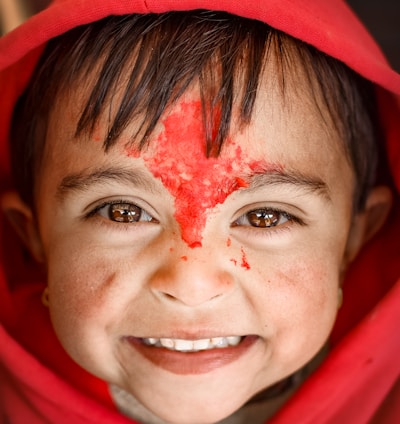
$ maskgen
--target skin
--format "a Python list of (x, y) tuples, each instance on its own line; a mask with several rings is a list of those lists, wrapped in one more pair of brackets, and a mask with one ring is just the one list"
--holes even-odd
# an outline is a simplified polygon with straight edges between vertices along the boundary
[[(85, 138), (76, 141), (73, 136), (79, 113), (79, 97), (75, 95), (58, 103), (50, 120), (45, 156), (37, 186), (37, 217), (21, 205), (18, 210), (26, 217), (25, 238), (35, 257), (44, 263), (47, 268), (51, 319), (58, 338), (72, 358), (91, 373), (128, 391), (154, 414), (166, 422), (179, 423), (212, 423), (229, 416), (255, 394), (294, 372), (310, 361), (326, 342), (336, 317), (340, 279), (344, 269), (360, 248), (365, 238), (366, 214), (352, 215), (353, 173), (334, 131), (324, 122), (311, 100), (291, 93), (289, 109), (271, 83), (264, 83), (260, 89), (252, 122), (240, 131), (234, 127), (219, 159), (206, 159), (199, 150), (199, 160), (185, 154), (194, 142), (198, 147), (203, 135), (198, 108), (199, 95), (195, 86), (165, 114), (147, 149), (141, 153), (126, 147), (130, 127), (117, 147), (105, 154), (99, 142)], [(127, 336), (193, 339), (235, 335), (256, 335), (256, 341), (235, 361), (220, 360), (204, 372), (179, 374), (155, 365), (140, 354), (127, 342)], [(130, 224), (111, 221), (101, 204), (119, 200), (137, 205), (146, 211), (142, 221)], [(173, 169), (181, 162), (199, 181), (191, 183), (192, 199), (207, 199), (196, 205), (192, 230), (179, 186), (186, 185), (187, 172), (173, 172), (177, 185), (167, 183)], [(248, 213), (262, 208), (282, 211), (272, 213), (279, 220), (273, 228), (259, 228), (249, 225)], [(204, 182), (199, 177), (206, 166), (212, 187), (211, 194), (204, 194)], [(172, 164), (172, 168), (157, 166), (161, 158)], [(174, 129), (169, 122), (185, 122)], [(214, 198), (218, 189), (224, 196)], [(97, 178), (86, 178), (97, 171)], [(213, 174), (211, 163), (218, 169)], [(99, 131), (106, 129), (105, 121)]]

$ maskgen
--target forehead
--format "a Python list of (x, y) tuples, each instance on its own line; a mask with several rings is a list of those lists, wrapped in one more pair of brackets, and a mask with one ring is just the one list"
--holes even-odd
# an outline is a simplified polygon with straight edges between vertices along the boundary
[[(249, 89), (249, 61), (245, 53), (241, 58), (247, 65), (243, 73), (237, 70), (232, 73), (232, 113), (227, 136), (220, 153), (220, 160), (235, 157), (238, 145), (241, 150), (240, 162), (263, 160), (277, 167), (285, 167), (306, 174), (312, 172), (318, 177), (327, 180), (343, 170), (349, 171), (344, 145), (333, 123), (333, 115), (329, 111), (314, 72), (306, 65), (307, 60), (302, 59), (298, 42), (274, 32), (264, 56), (260, 52), (263, 63), (257, 85), (252, 86), (251, 92), (256, 92), (254, 107), (249, 120), (242, 118)], [(133, 51), (124, 63), (116, 77), (111, 77), (111, 84), (103, 87), (109, 56), (105, 59), (91, 58), (92, 66), (88, 72), (84, 68), (70, 85), (61, 84), (54, 107), (49, 114), (49, 123), (43, 158), (40, 170), (53, 173), (77, 172), (74, 168), (81, 167), (91, 168), (109, 161), (125, 159), (134, 159), (131, 148), (136, 148), (143, 133), (143, 125), (148, 116), (158, 116), (153, 103), (146, 103), (146, 97), (157, 98), (149, 87), (141, 83), (145, 79), (159, 78), (152, 68), (146, 68), (136, 82), (143, 90), (143, 103), (137, 103), (138, 109), (121, 107), (129, 105), (132, 81), (130, 67), (135, 66), (137, 51)], [(220, 85), (226, 76), (220, 66), (216, 66), (202, 84), (202, 77), (195, 78), (177, 102), (166, 102), (167, 106), (162, 110), (142, 152), (149, 151), (154, 155), (175, 155), (180, 151), (184, 152), (179, 160), (184, 161), (190, 156), (191, 140), (197, 140), (194, 144), (199, 146), (199, 154), (204, 154), (207, 137), (207, 125), (214, 131), (230, 106)], [(121, 116), (124, 130), (113, 147), (106, 151), (102, 143), (112, 137), (115, 123)], [(86, 123), (83, 131), (77, 132), (88, 109), (99, 109)], [(163, 131), (167, 135), (162, 146), (160, 135)], [(97, 99), (95, 103), (87, 103), (94, 93)], [(203, 107), (194, 106), (205, 96)], [(204, 109), (204, 104), (211, 105), (211, 113)], [(198, 76), (203, 70), (197, 68)], [(179, 89), (179, 83), (172, 90)], [(210, 115), (205, 123), (205, 115)], [(104, 99), (101, 94), (104, 88)], [(193, 131), (198, 133), (193, 137)]]
[[(229, 48), (229, 56), (223, 48), (225, 42), (218, 38), (212, 42), (206, 37), (196, 49), (190, 47), (193, 43), (184, 30), (174, 29), (170, 36), (183, 33), (183, 39), (179, 38), (184, 56), (174, 56), (175, 49), (165, 46), (165, 55), (157, 54), (162, 38), (143, 37), (139, 30), (137, 38), (131, 36), (123, 40), (121, 50), (112, 48), (107, 44), (100, 48), (101, 55), (90, 54), (98, 36), (100, 42), (102, 32), (96, 33), (93, 40), (85, 40), (87, 45), (82, 52), (78, 44), (72, 49), (70, 61), (57, 60), (56, 65), (62, 68), (50, 82), (54, 87), (50, 92), (53, 96), (50, 103), (56, 98), (61, 100), (61, 108), (67, 98), (82, 109), (77, 111), (78, 132), (90, 133), (100, 121), (107, 122), (109, 131), (104, 138), (104, 143), (109, 147), (122, 129), (137, 119), (130, 134), (141, 142), (146, 141), (139, 137), (151, 135), (147, 131), (153, 129), (152, 124), (157, 121), (175, 96), (183, 87), (199, 85), (202, 97), (208, 108), (218, 109), (225, 118), (229, 115), (230, 100), (236, 110), (235, 123), (247, 123), (254, 95), (260, 97), (259, 75), (262, 75), (261, 87), (269, 89), (268, 95), (278, 97), (290, 111), (294, 96), (299, 96), (306, 106), (319, 111), (321, 120), (330, 124), (335, 106), (327, 108), (330, 103), (320, 91), (325, 78), (330, 79), (323, 66), (315, 69), (310, 63), (314, 61), (308, 47), (286, 35), (253, 22), (245, 32), (223, 38), (241, 40), (240, 46), (234, 46), (230, 40), (224, 48)], [(215, 122), (205, 122), (215, 130), (219, 130)], [(216, 115), (206, 110), (202, 110), (203, 116)], [(197, 51), (202, 60), (196, 63)], [(189, 62), (182, 69), (181, 62)], [(142, 46), (146, 53), (139, 53)], [(185, 27), (192, 25), (185, 21)], [(164, 29), (171, 32), (173, 27)], [(206, 20), (201, 19), (201, 26)], [(136, 23), (133, 28), (141, 26)]]
[[(265, 68), (258, 90), (251, 122), (244, 126), (238, 117), (239, 113), (234, 103), (232, 120), (229, 136), (220, 153), (220, 157), (236, 155), (238, 145), (245, 154), (240, 156), (242, 161), (250, 158), (306, 172), (319, 173), (321, 178), (328, 180), (333, 176), (344, 171), (348, 177), (353, 173), (348, 165), (342, 142), (331, 120), (330, 114), (316, 100), (315, 93), (311, 94), (309, 82), (301, 69), (294, 71), (286, 78), (284, 91), (276, 76), (276, 64), (269, 62)], [(131, 121), (118, 141), (116, 146), (105, 154), (102, 143), (109, 129), (110, 116), (115, 112), (113, 108), (114, 100), (107, 106), (92, 134), (84, 134), (77, 138), (75, 134), (86, 92), (93, 83), (90, 79), (81, 83), (67, 96), (60, 96), (51, 115), (45, 154), (53, 163), (62, 162), (68, 166), (59, 168), (61, 172), (76, 163), (76, 158), (83, 159), (86, 151), (94, 159), (99, 162), (105, 161), (121, 154), (127, 157), (132, 157), (132, 151), (137, 147), (131, 135), (136, 133), (141, 119)], [(194, 154), (192, 147), (188, 150), (191, 138), (204, 146), (197, 146), (200, 154), (205, 154), (204, 114), (200, 102), (199, 86), (193, 85), (177, 102), (166, 109), (156, 127), (144, 151), (149, 151), (156, 155), (166, 155), (183, 151), (182, 160), (188, 155)], [(166, 140), (166, 146), (160, 146), (160, 139)], [(168, 137), (160, 138), (162, 132), (166, 133)], [(123, 94), (115, 93), (116, 98)], [(92, 156), (92, 152), (97, 152), (96, 156)]]

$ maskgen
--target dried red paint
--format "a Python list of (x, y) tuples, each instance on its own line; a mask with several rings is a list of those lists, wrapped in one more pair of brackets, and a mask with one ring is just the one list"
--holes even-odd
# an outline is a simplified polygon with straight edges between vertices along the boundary
[[(237, 190), (249, 186), (243, 178), (236, 176), (264, 172), (266, 167), (265, 161), (247, 161), (239, 145), (235, 148), (233, 155), (207, 158), (205, 148), (205, 136), (200, 101), (180, 103), (180, 110), (175, 110), (163, 120), (164, 130), (154, 141), (157, 154), (141, 153), (147, 167), (155, 177), (161, 180), (163, 184), (175, 198), (175, 217), (180, 227), (182, 238), (190, 248), (202, 247), (202, 233), (205, 226), (208, 214), (216, 205), (223, 203), (230, 194)], [(138, 157), (138, 152), (134, 149), (127, 154), (134, 157)]]
[(241, 250), (242, 254), (242, 259), (241, 257), (242, 262), (241, 263), (241, 267), (246, 268), (244, 269), (249, 270), (251, 269), (250, 265), (247, 261), (246, 255), (244, 250), (242, 246)]
[(237, 266), (237, 260), (232, 258), (229, 260), (234, 263), (235, 266)]
[(181, 260), (186, 261), (188, 260), (188, 257), (186, 256), (181, 256)]
[(237, 187), (240, 188), (247, 188), (249, 185), (249, 183), (243, 179), (239, 177), (236, 177), (235, 179)]

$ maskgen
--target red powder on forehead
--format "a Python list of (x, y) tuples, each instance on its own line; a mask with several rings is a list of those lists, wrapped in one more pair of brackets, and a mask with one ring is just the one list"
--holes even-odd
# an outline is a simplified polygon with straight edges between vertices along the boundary
[[(229, 156), (207, 157), (205, 149), (205, 132), (202, 120), (201, 103), (197, 102), (180, 103), (180, 110), (176, 109), (163, 120), (164, 129), (154, 142), (156, 146), (156, 154), (142, 154), (146, 165), (155, 177), (161, 180), (163, 184), (173, 196), (175, 200), (175, 217), (180, 227), (182, 239), (192, 248), (201, 246), (202, 235), (209, 211), (219, 204), (223, 203), (230, 194), (239, 189), (249, 185), (240, 175), (252, 174), (265, 171), (266, 165), (264, 161), (248, 161), (239, 145)], [(133, 156), (137, 156), (137, 152), (128, 152)]]

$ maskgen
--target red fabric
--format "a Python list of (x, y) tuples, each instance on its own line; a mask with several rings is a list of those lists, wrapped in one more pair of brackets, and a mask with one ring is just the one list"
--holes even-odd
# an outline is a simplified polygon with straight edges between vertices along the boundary
[(250, 0), (221, 0), (217, 3), (213, 0), (142, 0), (93, 2), (89, 0), (56, 0), (52, 7), (31, 19), (24, 29), (10, 34), (0, 45), (0, 52), (4, 50), (7, 54), (0, 54), (0, 68), (4, 68), (22, 57), (33, 48), (39, 46), (48, 39), (60, 34), (73, 27), (100, 19), (111, 14), (117, 15), (129, 13), (145, 13), (152, 12), (159, 13), (171, 10), (181, 10), (202, 9), (221, 10), (264, 21), (277, 28), (309, 43), (346, 63), (366, 77), (390, 90), (400, 93), (399, 76), (389, 68), (382, 53), (362, 26), (354, 17), (348, 7), (343, 1), (273, 0), (255, 2)]
[[(395, 183), (400, 192), (400, 140), (399, 109), (400, 76), (391, 69), (377, 46), (343, 1), (337, 0), (322, 1), (318, 0), (178, 0), (56, 0), (49, 9), (35, 16), (20, 28), (0, 40), (0, 191), (10, 185), (7, 136), (13, 105), (25, 86), (45, 42), (75, 26), (100, 19), (111, 14), (162, 12), (170, 10), (217, 9), (261, 20), (298, 38), (341, 60), (365, 77), (379, 85), (380, 108), (386, 134), (386, 146)], [(270, 422), (275, 424), (300, 423), (328, 423), (359, 424), (370, 423), (394, 424), (400, 420), (399, 378), (400, 370), (400, 339), (398, 327), (400, 320), (400, 231), (399, 208), (397, 203), (391, 218), (379, 236), (369, 243), (351, 269), (345, 283), (345, 301), (332, 336), (333, 349), (322, 366)], [(83, 371), (66, 356), (52, 332), (47, 316), (38, 299), (44, 285), (33, 282), (30, 269), (24, 262), (24, 257), (9, 237), (9, 229), (3, 225), (1, 229), (0, 314), (0, 420), (14, 424), (57, 423), (133, 423), (115, 411), (104, 383)]]

